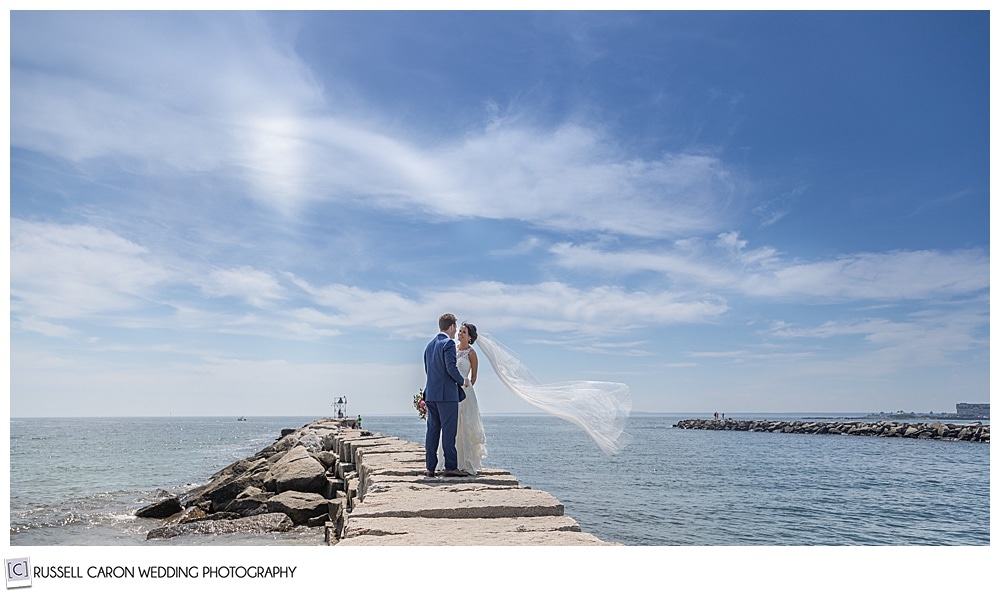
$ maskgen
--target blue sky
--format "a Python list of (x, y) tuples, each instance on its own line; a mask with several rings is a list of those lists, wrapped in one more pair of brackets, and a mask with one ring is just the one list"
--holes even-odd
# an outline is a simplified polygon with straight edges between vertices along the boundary
[[(989, 18), (987, 12), (13, 12), (10, 16), (10, 415), (325, 415), (334, 399), (348, 395), (352, 414), (411, 414), (410, 398), (423, 383), (421, 354), (441, 312), (453, 312), (513, 348), (543, 382), (586, 379), (626, 382), (637, 412), (953, 411), (956, 401), (989, 401)], [(477, 391), (484, 413), (533, 411), (495, 381), (487, 365)]]

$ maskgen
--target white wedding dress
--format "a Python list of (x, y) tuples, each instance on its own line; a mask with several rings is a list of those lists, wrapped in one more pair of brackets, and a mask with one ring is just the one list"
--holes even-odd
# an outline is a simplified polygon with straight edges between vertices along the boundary
[[(459, 403), (459, 415), (456, 442), (458, 457), (458, 470), (465, 471), (472, 475), (477, 475), (482, 467), (482, 461), (487, 455), (485, 432), (483, 426), (474, 386), (470, 385), (464, 388), (466, 399)], [(457, 349), (457, 366), (462, 376), (469, 378), (471, 371), (471, 363), (469, 359), (471, 348), (465, 350)], [(439, 446), (437, 471), (445, 471), (443, 448)]]

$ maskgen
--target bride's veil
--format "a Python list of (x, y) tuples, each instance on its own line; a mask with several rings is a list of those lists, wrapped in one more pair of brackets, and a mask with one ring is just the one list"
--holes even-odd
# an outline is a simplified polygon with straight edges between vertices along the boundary
[(548, 413), (576, 424), (585, 430), (600, 448), (607, 454), (616, 454), (626, 446), (632, 437), (623, 431), (631, 409), (631, 399), (628, 386), (622, 383), (591, 381), (576, 381), (545, 384), (540, 384), (527, 367), (522, 364), (515, 354), (488, 334), (480, 332), (476, 341), (480, 351), (487, 357), (501, 382), (512, 392), (530, 404)]

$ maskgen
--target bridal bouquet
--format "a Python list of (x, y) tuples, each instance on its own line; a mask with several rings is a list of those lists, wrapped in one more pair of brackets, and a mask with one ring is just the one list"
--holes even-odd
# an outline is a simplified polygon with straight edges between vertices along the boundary
[(427, 410), (426, 403), (424, 397), (423, 389), (420, 389), (417, 394), (414, 395), (413, 400), (413, 406), (417, 411), (419, 416), (422, 420), (426, 420), (427, 414)]

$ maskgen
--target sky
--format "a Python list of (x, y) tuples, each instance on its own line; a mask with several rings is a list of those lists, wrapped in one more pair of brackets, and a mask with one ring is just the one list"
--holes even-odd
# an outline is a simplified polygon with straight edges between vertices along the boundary
[[(10, 12), (10, 416), (324, 416), (338, 397), (348, 397), (350, 414), (407, 414), (423, 381), (422, 352), (442, 313), (451, 312), (510, 347), (543, 383), (584, 379), (628, 383), (635, 412), (706, 413), (953, 411), (957, 402), (989, 402), (989, 14), (985, 12), (618, 12), (294, 12)], [(484, 360), (476, 393), (484, 414), (534, 411), (503, 388)]]

